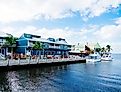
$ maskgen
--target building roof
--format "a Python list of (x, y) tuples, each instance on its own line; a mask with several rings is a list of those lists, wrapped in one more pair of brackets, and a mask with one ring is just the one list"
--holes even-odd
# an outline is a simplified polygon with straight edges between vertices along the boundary
[[(39, 38), (34, 35), (35, 36), (33, 37), (27, 37), (23, 36), (25, 35), (25, 33), (21, 36), (23, 40), (24, 39), (31, 41), (37, 41), (49, 43), (57, 44), (70, 45), (65, 41), (66, 40), (61, 38), (61, 40), (58, 40), (52, 41), (48, 39), (43, 38)], [(29, 34), (29, 35), (34, 36), (30, 34)], [(17, 40), (22, 40), (20, 39), (19, 39)], [(41, 37), (41, 36), (40, 35), (40, 37)], [(53, 37), (53, 39), (54, 39), (54, 38)], [(59, 39), (59, 38), (58, 37), (58, 39)]]
[(99, 43), (94, 44), (96, 43), (87, 43), (89, 44), (85, 45), (91, 49), (97, 48), (101, 48), (101, 45), (100, 47)]
[(102, 47), (98, 44), (100, 43), (96, 43), (94, 46), (94, 48), (100, 48)]
[(68, 44), (66, 41), (62, 40), (60, 41), (55, 41), (55, 43), (60, 44)]
[(49, 43), (60, 44), (69, 45), (69, 44), (63, 41), (55, 41), (55, 42), (48, 40), (44, 38), (31, 38), (33, 39), (25, 38), (28, 40), (33, 41), (37, 41)]

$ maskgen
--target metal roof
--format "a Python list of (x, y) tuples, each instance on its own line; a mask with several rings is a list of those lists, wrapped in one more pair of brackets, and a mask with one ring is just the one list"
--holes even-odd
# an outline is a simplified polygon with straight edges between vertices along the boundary
[(47, 40), (48, 39), (42, 38), (35, 38), (29, 39), (31, 38), (24, 38), (30, 41), (37, 41), (49, 43), (58, 44), (69, 45), (69, 44), (62, 40), (60, 41), (55, 41), (55, 42)]
[(102, 47), (98, 44), (100, 43), (96, 43), (94, 46), (94, 48), (100, 48)]
[[(20, 37), (21, 39), (16, 40), (18, 41), (23, 40), (27, 39), (25, 40), (34, 41), (38, 41), (48, 43), (58, 44), (69, 45), (66, 41), (61, 38), (63, 40), (58, 41), (60, 40), (55, 39), (55, 43), (54, 41), (50, 41), (49, 39), (41, 38), (42, 37), (38, 38), (38, 36), (36, 39), (36, 36), (29, 38), (27, 38), (23, 35), (25, 35), (25, 33)], [(34, 35), (30, 34), (28, 35), (32, 35), (32, 36)], [(59, 37), (58, 39), (60, 39)], [(53, 39), (54, 39), (54, 38), (53, 37)]]

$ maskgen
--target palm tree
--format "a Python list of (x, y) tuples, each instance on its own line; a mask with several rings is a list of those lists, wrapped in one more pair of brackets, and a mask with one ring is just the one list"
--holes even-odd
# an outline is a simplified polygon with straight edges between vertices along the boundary
[(106, 48), (107, 52), (110, 52), (112, 50), (110, 45), (107, 45)]
[[(4, 45), (5, 47), (9, 47), (10, 48), (11, 56), (12, 56), (12, 55), (14, 51), (14, 49), (12, 48), (16, 47), (16, 40), (19, 39), (10, 34), (6, 34), (9, 36), (5, 37), (6, 41)], [(11, 58), (12, 58), (12, 57), (11, 57)]]
[(39, 50), (37, 51), (36, 52), (36, 56), (38, 51), (39, 53), (39, 57), (40, 55), (40, 50), (44, 49), (43, 48), (43, 46), (41, 42), (37, 41), (36, 41), (32, 48), (35, 50)]
[(103, 56), (103, 55), (106, 51), (105, 47), (104, 47), (102, 48), (101, 49), (101, 56)]
[(102, 53), (106, 52), (106, 50), (104, 46), (102, 49), (101, 47), (101, 51)]

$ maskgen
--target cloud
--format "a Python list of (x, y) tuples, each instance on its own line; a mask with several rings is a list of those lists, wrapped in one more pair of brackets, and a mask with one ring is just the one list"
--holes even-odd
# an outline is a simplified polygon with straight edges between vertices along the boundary
[(0, 33), (13, 33), (14, 35), (14, 31), (16, 34), (15, 30), (16, 32), (15, 28), (14, 28), (10, 26), (5, 26), (7, 27), (4, 27), (0, 29)]
[(35, 26), (27, 25), (28, 26), (18, 28), (10, 26), (5, 26), (2, 28), (1, 29), (2, 32), (9, 33), (13, 34), (14, 36), (18, 36), (18, 37), (22, 35), (24, 33), (28, 33), (38, 35), (40, 35), (45, 38), (51, 37), (58, 38), (60, 37), (68, 39), (73, 40), (73, 43), (75, 39), (76, 41), (76, 42), (80, 40), (80, 41), (84, 40), (91, 41), (102, 41), (103, 43), (104, 39), (106, 42), (107, 40), (112, 42), (114, 41), (118, 41), (118, 39), (121, 39), (121, 18), (117, 18), (112, 25), (105, 25), (100, 27), (97, 25), (89, 25), (85, 27), (87, 28), (81, 28), (80, 30), (76, 30), (76, 33), (74, 29), (70, 29), (69, 27), (61, 28), (55, 28), (51, 29), (45, 28), (39, 28)]
[(104, 41), (113, 42), (119, 42), (119, 39), (121, 39), (121, 20), (119, 17), (115, 22), (115, 24), (111, 25), (105, 25), (99, 28), (98, 31), (97, 31), (93, 33), (97, 38), (98, 39), (100, 39), (100, 41)]
[(121, 0), (99, 0), (97, 1), (93, 4), (87, 9), (88, 11), (88, 17), (100, 16), (101, 14), (107, 11), (108, 13), (110, 10), (110, 9), (119, 7), (119, 5), (121, 2)]
[(75, 14), (73, 13), (78, 11), (82, 17), (86, 18), (97, 16), (100, 16), (101, 14), (107, 12), (105, 11), (110, 11), (111, 8), (117, 8), (121, 2), (121, 0), (58, 0), (60, 1), (54, 0), (10, 0), (0, 0), (0, 21), (3, 23), (15, 21), (28, 21), (34, 19), (39, 19), (43, 18), (48, 19), (56, 19), (60, 18), (69, 17), (74, 15)]
[[(66, 27), (62, 29), (58, 28), (51, 29), (45, 28), (38, 28), (34, 26), (27, 26), (24, 28), (17, 28), (19, 29), (10, 26), (6, 26), (1, 29), (1, 31), (5, 33), (9, 33), (15, 36), (19, 37), (24, 33), (28, 33), (32, 34), (39, 35), (43, 38), (47, 38), (51, 37), (56, 38), (65, 38), (68, 43), (71, 44), (76, 44), (78, 43), (85, 44), (86, 42), (93, 43), (99, 42), (101, 45), (102, 46), (106, 46), (107, 44), (111, 45), (114, 51), (115, 52), (119, 52), (121, 49), (120, 47), (121, 45), (120, 41), (121, 37), (121, 26), (119, 22), (118, 24), (110, 25), (106, 25), (101, 27), (93, 25), (88, 26), (90, 27), (82, 28), (82, 29), (75, 32), (75, 30), (73, 29), (68, 28), (70, 27)], [(117, 20), (113, 22), (119, 21)]]
[(93, 31), (93, 36), (94, 36), (97, 41), (98, 39), (98, 43), (99, 42), (103, 45), (101, 46), (106, 46), (107, 44), (111, 45), (112, 49), (113, 47), (113, 52), (118, 53), (120, 53), (121, 49), (120, 46), (121, 48), (121, 41), (120, 43), (121, 35), (121, 18), (119, 18), (113, 21), (115, 22), (111, 25), (105, 25), (99, 28), (94, 32)]
[(120, 17), (116, 19), (115, 22), (116, 24), (121, 25), (121, 17)]
[(27, 33), (37, 35), (39, 35), (43, 38), (47, 38), (51, 37), (56, 38), (64, 38), (66, 39), (68, 43), (73, 44), (79, 43), (83, 40), (86, 40), (87, 38), (86, 34), (88, 33), (88, 30), (83, 28), (83, 29), (80, 30), (75, 32), (74, 30), (67, 27), (63, 28), (65, 29), (56, 28), (52, 29), (42, 28), (41, 29), (34, 26), (27, 26), (24, 28), (20, 28), (18, 29), (14, 27), (8, 26), (6, 26), (2, 28), (1, 31), (5, 33), (9, 33), (16, 37), (20, 37), (23, 33)]

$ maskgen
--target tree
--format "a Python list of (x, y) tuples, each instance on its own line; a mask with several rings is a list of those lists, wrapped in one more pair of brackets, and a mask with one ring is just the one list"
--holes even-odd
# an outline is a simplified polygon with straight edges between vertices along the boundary
[(5, 39), (6, 41), (4, 45), (5, 47), (9, 47), (10, 49), (11, 55), (12, 55), (14, 51), (13, 48), (14, 47), (16, 46), (16, 40), (19, 39), (10, 34), (6, 34), (9, 36), (5, 37)]
[(101, 52), (101, 48), (97, 48), (93, 49), (96, 50), (94, 51), (100, 53)]
[(103, 56), (103, 55), (106, 51), (105, 47), (104, 47), (102, 48), (101, 49), (101, 56)]
[(41, 42), (37, 41), (36, 41), (32, 48), (38, 50), (42, 50), (43, 49), (42, 44)]
[(101, 51), (102, 53), (106, 52), (106, 50), (104, 46), (102, 49), (101, 47)]
[(44, 49), (43, 48), (43, 46), (41, 42), (37, 41), (36, 41), (32, 48), (35, 50), (36, 50), (36, 56), (37, 54), (37, 49), (39, 53), (40, 56), (40, 50)]
[(110, 45), (107, 45), (106, 48), (107, 52), (110, 52), (112, 50)]

